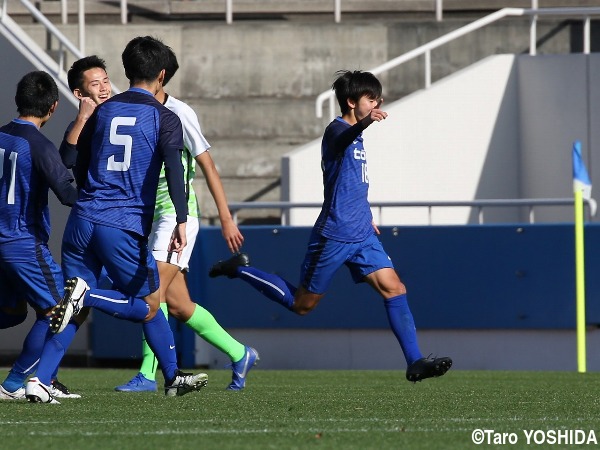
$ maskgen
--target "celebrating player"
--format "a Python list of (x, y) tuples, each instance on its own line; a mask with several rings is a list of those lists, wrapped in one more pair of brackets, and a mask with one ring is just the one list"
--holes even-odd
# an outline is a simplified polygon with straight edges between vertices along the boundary
[[(25, 399), (25, 389), (23, 385), (27, 377), (35, 371), (42, 352), (59, 352), (68, 346), (72, 338), (70, 333), (53, 336), (49, 333), (50, 312), (62, 298), (64, 281), (61, 270), (53, 258), (48, 247), (50, 228), (47, 190), (51, 189), (62, 203), (71, 207), (77, 199), (76, 189), (71, 184), (73, 178), (62, 163), (57, 149), (39, 130), (51, 117), (58, 105), (58, 88), (50, 75), (42, 71), (35, 71), (25, 75), (18, 83), (15, 99), (19, 116), (0, 129), (0, 287), (2, 291), (0, 298), (0, 328), (8, 328), (24, 321), (27, 314), (27, 302), (36, 310), (36, 319), (24, 342), (22, 351), (0, 388), (0, 399), (13, 400)], [(47, 385), (47, 390), (51, 393), (57, 388)]]
[(406, 290), (377, 236), (380, 232), (374, 223), (368, 199), (369, 178), (362, 132), (373, 123), (385, 120), (388, 114), (381, 109), (382, 86), (377, 78), (369, 72), (353, 71), (341, 71), (332, 86), (343, 114), (331, 122), (326, 129), (322, 141), (322, 165), (324, 188), (324, 202), (311, 234), (306, 255), (301, 267), (300, 284), (298, 288), (280, 277), (250, 266), (249, 256), (241, 253), (214, 265), (209, 272), (210, 277), (226, 276), (243, 280), (272, 300), (300, 315), (305, 315), (314, 309), (324, 295), (336, 271), (344, 264), (349, 268), (355, 283), (368, 282), (383, 298), (390, 325), (402, 348), (407, 364), (406, 378), (412, 382), (443, 375), (451, 367), (452, 361), (449, 357), (424, 358), (418, 346), (414, 321), (407, 302)]
[[(232, 362), (232, 380), (226, 389), (238, 391), (244, 388), (247, 373), (258, 360), (258, 354), (255, 349), (238, 342), (223, 329), (210, 312), (192, 301), (186, 284), (186, 274), (196, 238), (198, 234), (200, 211), (192, 183), (195, 176), (195, 163), (197, 162), (201, 168), (218, 210), (224, 239), (232, 252), (238, 252), (243, 242), (243, 237), (233, 221), (228, 207), (225, 193), (216, 167), (208, 150), (210, 146), (202, 134), (197, 116), (193, 110), (185, 103), (168, 94), (162, 88), (156, 97), (164, 105), (179, 116), (182, 122), (185, 147), (182, 158), (187, 186), (189, 215), (187, 219), (187, 245), (179, 256), (168, 251), (169, 240), (176, 221), (176, 211), (170, 198), (163, 167), (158, 187), (157, 201), (149, 244), (159, 269), (161, 297), (161, 307), (165, 314), (170, 314), (190, 327), (202, 338), (229, 356)], [(143, 359), (140, 372), (127, 383), (116, 387), (116, 391), (127, 392), (156, 391), (155, 373), (157, 368), (157, 360), (145, 341), (143, 345)], [(169, 63), (166, 68), (163, 86), (171, 79), (178, 69), (177, 57), (169, 48)]]
[[(159, 360), (165, 381), (165, 395), (183, 395), (207, 385), (207, 374), (185, 374), (178, 369), (173, 333), (159, 306), (159, 280), (156, 262), (148, 250), (147, 241), (154, 211), (159, 174), (163, 162), (170, 194), (176, 210), (176, 225), (172, 231), (168, 249), (179, 254), (186, 245), (187, 202), (180, 153), (183, 149), (183, 133), (180, 119), (153, 98), (162, 86), (168, 59), (167, 47), (157, 39), (148, 36), (132, 39), (121, 54), (126, 75), (130, 82), (129, 90), (110, 99), (98, 106), (83, 128), (78, 140), (75, 178), (80, 189), (79, 197), (70, 214), (63, 237), (62, 264), (67, 282), (66, 293), (59, 306), (52, 311), (51, 330), (61, 333), (73, 315), (78, 314), (83, 307), (93, 307), (116, 317), (142, 323), (146, 339)], [(117, 290), (100, 290), (96, 288), (103, 266)], [(39, 376), (38, 385), (27, 383), (27, 392), (45, 388), (46, 381)]]

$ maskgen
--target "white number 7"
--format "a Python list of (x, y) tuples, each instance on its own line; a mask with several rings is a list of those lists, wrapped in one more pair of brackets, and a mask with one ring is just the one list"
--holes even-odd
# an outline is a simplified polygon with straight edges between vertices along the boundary
[[(9, 158), (11, 161), (11, 173), (10, 177), (9, 188), (7, 198), (7, 204), (15, 204), (15, 183), (16, 165), (18, 154), (14, 152), (10, 152)], [(0, 180), (3, 176), (4, 170), (4, 161), (5, 149), (0, 148)]]
[(115, 161), (115, 154), (109, 157), (107, 165), (107, 170), (118, 171), (126, 171), (129, 169), (131, 160), (132, 140), (131, 136), (126, 134), (122, 135), (117, 133), (117, 128), (120, 126), (133, 126), (136, 122), (136, 117), (116, 117), (111, 120), (110, 137), (110, 143), (114, 145), (119, 145), (124, 147), (124, 156), (122, 162)]

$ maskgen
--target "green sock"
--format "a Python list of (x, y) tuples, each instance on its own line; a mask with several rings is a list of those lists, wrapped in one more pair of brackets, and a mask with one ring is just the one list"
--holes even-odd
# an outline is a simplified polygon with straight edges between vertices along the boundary
[[(141, 367), (140, 372), (143, 376), (149, 380), (156, 381), (156, 371), (158, 367), (158, 362), (154, 354), (147, 343), (145, 336), (143, 336), (142, 347), (143, 345), (142, 354), (143, 358)], [(160, 308), (163, 312), (166, 318), (168, 318), (168, 307), (166, 303), (160, 303)]]
[(245, 354), (245, 346), (237, 341), (223, 329), (215, 319), (211, 313), (199, 305), (196, 305), (194, 312), (190, 318), (185, 324), (193, 329), (200, 337), (229, 356), (233, 363), (242, 359)]

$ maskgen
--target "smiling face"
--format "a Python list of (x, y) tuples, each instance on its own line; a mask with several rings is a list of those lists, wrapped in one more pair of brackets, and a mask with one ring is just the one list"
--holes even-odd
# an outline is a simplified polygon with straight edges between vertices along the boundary
[(111, 92), (111, 86), (109, 77), (104, 69), (97, 67), (86, 70), (82, 73), (83, 79), (81, 84), (81, 88), (75, 88), (74, 93), (77, 98), (85, 97), (89, 97), (98, 105), (110, 98)]
[(377, 107), (379, 103), (379, 99), (375, 98), (370, 98), (364, 94), (358, 101), (356, 101), (349, 99), (347, 100), (350, 110), (348, 114), (343, 117), (351, 124), (353, 124), (361, 120), (370, 114), (371, 111)]

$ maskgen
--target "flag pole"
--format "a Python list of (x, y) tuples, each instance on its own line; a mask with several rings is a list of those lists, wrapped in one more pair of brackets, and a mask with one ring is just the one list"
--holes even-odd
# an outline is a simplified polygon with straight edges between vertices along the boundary
[(574, 202), (575, 216), (575, 234), (576, 278), (576, 313), (577, 347), (577, 357), (578, 373), (586, 373), (586, 335), (585, 312), (585, 282), (584, 249), (584, 222), (583, 195), (580, 189), (574, 191), (575, 198)]
[(585, 280), (584, 233), (584, 211), (583, 202), (585, 198), (592, 203), (591, 195), (592, 185), (583, 160), (580, 141), (575, 141), (572, 148), (573, 170), (574, 203), (575, 225), (575, 255), (576, 301), (576, 325), (577, 347), (577, 358), (578, 372), (582, 373), (586, 373), (586, 321)]

